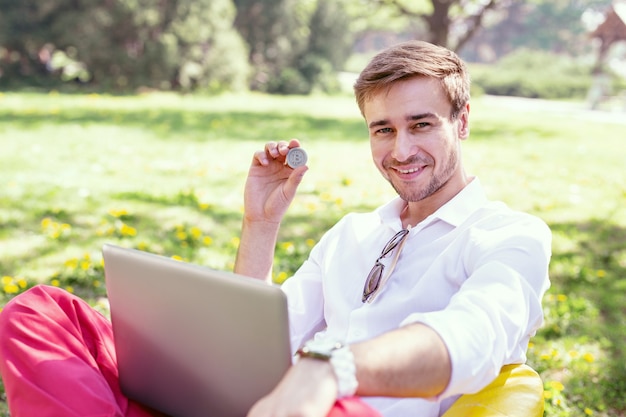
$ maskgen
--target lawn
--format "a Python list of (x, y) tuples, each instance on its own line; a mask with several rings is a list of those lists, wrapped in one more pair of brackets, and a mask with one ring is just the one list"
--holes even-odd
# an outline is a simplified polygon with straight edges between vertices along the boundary
[[(157, 94), (130, 97), (21, 93), (0, 94), (0, 305), (38, 281), (60, 286), (76, 293), (106, 313), (100, 246), (105, 242), (133, 247), (221, 269), (232, 269), (241, 219), (243, 182), (253, 153), (267, 141), (298, 137), (308, 151), (310, 169), (284, 223), (276, 253), (275, 279), (280, 282), (293, 273), (323, 232), (347, 212), (369, 210), (395, 195), (371, 164), (366, 130), (351, 97), (271, 97), (258, 95), (206, 97)], [(542, 375), (545, 386), (546, 416), (620, 416), (626, 413), (626, 350), (626, 308), (622, 305), (626, 288), (626, 126), (624, 113), (604, 114), (583, 112), (573, 103), (546, 106), (541, 102), (520, 106), (487, 97), (478, 97), (472, 104), (471, 138), (463, 145), (467, 170), (479, 176), (491, 197), (544, 218), (554, 232), (551, 288), (545, 300), (546, 324), (529, 346), (529, 361)], [(0, 401), (0, 416), (7, 416), (6, 405)]]

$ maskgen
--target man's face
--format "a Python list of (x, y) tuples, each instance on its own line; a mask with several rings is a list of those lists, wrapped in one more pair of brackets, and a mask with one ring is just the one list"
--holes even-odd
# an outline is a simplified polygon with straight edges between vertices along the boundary
[(420, 201), (444, 189), (456, 190), (455, 195), (463, 186), (463, 172), (460, 160), (460, 140), (467, 138), (469, 132), (468, 123), (469, 105), (465, 106), (456, 119), (450, 120), (451, 106), (438, 80), (426, 77), (418, 77), (394, 83), (388, 90), (382, 90), (364, 104), (364, 116), (369, 129), (370, 143), (374, 162), (384, 177), (390, 182), (401, 198), (409, 202)]

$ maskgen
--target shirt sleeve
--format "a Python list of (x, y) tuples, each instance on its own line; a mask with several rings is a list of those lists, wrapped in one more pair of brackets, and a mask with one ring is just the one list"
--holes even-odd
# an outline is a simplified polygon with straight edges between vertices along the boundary
[(551, 249), (551, 232), (545, 223), (533, 216), (525, 215), (513, 221), (509, 218), (489, 219), (492, 223), (485, 227), (478, 227), (472, 230), (468, 246), (461, 255), (467, 277), (445, 308), (438, 311), (412, 314), (403, 321), (402, 325), (419, 322), (431, 327), (440, 335), (447, 347), (452, 365), (452, 374), (448, 386), (438, 399), (478, 391), (490, 383), (499, 373), (502, 366), (511, 363), (522, 363), (526, 360), (525, 352), (530, 338), (543, 323), (542, 298), (549, 287), (548, 268)]
[(321, 268), (325, 235), (312, 249), (308, 258), (301, 266), (294, 275), (283, 283), (282, 288), (287, 296), (288, 304), (291, 346), (294, 353), (308, 340), (327, 326), (324, 317), (324, 299)]

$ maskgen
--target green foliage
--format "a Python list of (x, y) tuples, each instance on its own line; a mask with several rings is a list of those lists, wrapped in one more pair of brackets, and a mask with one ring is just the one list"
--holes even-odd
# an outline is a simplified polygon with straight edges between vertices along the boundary
[(350, 18), (346, 11), (346, 1), (316, 0), (315, 8), (307, 19), (308, 32), (306, 37), (300, 45), (296, 45), (289, 60), (284, 68), (276, 68), (277, 72), (268, 81), (266, 91), (271, 93), (290, 94), (307, 94), (315, 90), (320, 90), (324, 92), (338, 92), (340, 88), (336, 73), (343, 68), (351, 52), (354, 39), (350, 29)]
[(100, 88), (124, 90), (140, 87), (215, 90), (245, 88), (248, 73), (247, 54), (244, 43), (232, 27), (235, 11), (229, 0), (116, 0), (109, 2), (90, 0), (53, 0), (42, 2), (35, 0), (20, 1), (0, 0), (0, 51), (0, 83), (7, 85), (23, 84), (48, 85), (62, 81), (87, 82)]
[(289, 67), (283, 69), (279, 74), (271, 79), (267, 84), (267, 91), (276, 94), (308, 94), (311, 90), (311, 86), (302, 73), (294, 68)]
[(261, 91), (271, 90), (275, 79), (288, 69), (292, 62), (295, 55), (304, 48), (308, 34), (306, 24), (310, 15), (306, 3), (290, 0), (233, 0), (237, 11), (234, 25), (247, 44), (249, 53), (248, 58), (251, 65), (251, 74), (249, 86), (252, 90)]
[(585, 98), (591, 83), (591, 62), (582, 62), (570, 57), (537, 50), (520, 49), (506, 56), (496, 63), (489, 65), (481, 65), (475, 64), (471, 65), (472, 80), (485, 94), (552, 99), (575, 98)]

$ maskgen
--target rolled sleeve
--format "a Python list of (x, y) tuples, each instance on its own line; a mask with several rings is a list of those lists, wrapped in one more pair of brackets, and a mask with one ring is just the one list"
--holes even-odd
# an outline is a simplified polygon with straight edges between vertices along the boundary
[(549, 285), (547, 272), (550, 248), (550, 231), (542, 222), (533, 221), (524, 226), (522, 235), (518, 223), (515, 234), (507, 233), (507, 227), (500, 228), (492, 233), (482, 233), (474, 238), (475, 242), (464, 254), (464, 263), (470, 272), (458, 291), (451, 299), (446, 308), (438, 311), (411, 314), (403, 321), (403, 325), (420, 322), (434, 329), (446, 344), (452, 364), (452, 374), (448, 387), (437, 398), (445, 398), (456, 395), (477, 392), (492, 381), (499, 373), (502, 366), (512, 363), (523, 363), (526, 359), (526, 349), (530, 338), (543, 322), (541, 300)]

